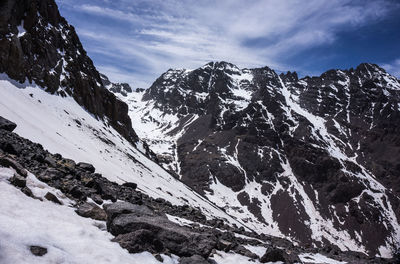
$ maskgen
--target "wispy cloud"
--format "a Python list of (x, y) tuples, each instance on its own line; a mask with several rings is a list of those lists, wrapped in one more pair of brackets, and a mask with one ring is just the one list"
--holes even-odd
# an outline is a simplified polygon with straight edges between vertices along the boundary
[[(229, 61), (244, 67), (262, 66), (267, 65), (280, 70), (292, 68), (282, 62), (283, 57), (291, 56), (303, 50), (335, 42), (338, 33), (350, 30), (383, 18), (391, 8), (392, 2), (383, 0), (356, 1), (344, 0), (312, 0), (308, 1), (294, 0), (283, 1), (279, 0), (264, 0), (244, 1), (224, 0), (218, 1), (206, 0), (202, 1), (186, 0), (165, 0), (131, 1), (127, 0), (109, 1), (101, 1), (87, 0), (80, 3), (63, 0), (64, 4), (84, 14), (90, 15), (97, 19), (106, 19), (123, 23), (124, 26), (112, 26), (112, 23), (100, 23), (95, 31), (88, 25), (77, 25), (78, 33), (92, 46), (89, 52), (115, 59), (101, 65), (106, 74), (125, 80), (137, 78), (134, 85), (149, 86), (153, 80), (170, 67), (193, 68), (212, 60), (222, 60)], [(133, 70), (129, 74), (127, 69)]]
[(388, 64), (382, 64), (382, 67), (389, 73), (395, 76), (399, 79), (400, 79), (400, 58), (399, 58)]

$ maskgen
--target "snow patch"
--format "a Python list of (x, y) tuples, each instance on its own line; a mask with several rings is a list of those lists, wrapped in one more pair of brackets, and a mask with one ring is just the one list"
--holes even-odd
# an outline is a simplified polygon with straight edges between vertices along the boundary
[[(160, 263), (149, 253), (131, 254), (126, 250), (120, 247), (118, 243), (110, 242), (113, 237), (110, 233), (100, 230), (97, 226), (105, 223), (78, 216), (71, 207), (57, 205), (49, 201), (42, 201), (30, 198), (8, 183), (6, 179), (12, 176), (14, 172), (10, 169), (0, 168), (0, 223), (0, 263), (65, 263), (78, 264), (83, 263), (92, 264), (105, 263), (126, 263), (139, 264), (144, 263), (155, 264)], [(48, 253), (41, 257), (34, 256), (28, 248), (33, 245), (47, 248)], [(164, 263), (174, 264), (178, 263), (177, 259), (164, 256)], [(29, 180), (37, 184), (34, 176), (30, 173)]]

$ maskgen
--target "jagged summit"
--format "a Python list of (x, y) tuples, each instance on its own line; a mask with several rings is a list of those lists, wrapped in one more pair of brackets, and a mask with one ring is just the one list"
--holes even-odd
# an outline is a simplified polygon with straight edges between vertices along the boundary
[(107, 88), (110, 91), (116, 94), (121, 94), (121, 95), (126, 97), (129, 93), (132, 93), (132, 89), (128, 83), (113, 83), (109, 80), (107, 76), (103, 74), (100, 74), (100, 76), (102, 83), (106, 89)]

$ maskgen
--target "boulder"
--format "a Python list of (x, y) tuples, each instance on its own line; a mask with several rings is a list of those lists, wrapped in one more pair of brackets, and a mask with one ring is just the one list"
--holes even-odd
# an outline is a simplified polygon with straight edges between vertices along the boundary
[(257, 259), (258, 257), (258, 255), (252, 252), (243, 246), (241, 245), (240, 245), (234, 249), (234, 252), (252, 259)]
[(197, 255), (194, 255), (190, 257), (184, 257), (179, 259), (179, 264), (211, 264), (208, 261), (201, 256)]
[(100, 195), (96, 194), (93, 194), (90, 196), (93, 201), (99, 205), (103, 204), (103, 200), (102, 200)]
[(40, 174), (39, 173), (38, 177), (41, 181), (48, 182), (53, 180), (62, 178), (64, 175), (65, 174), (57, 169), (53, 168), (48, 168)]
[(51, 166), (53, 167), (57, 167), (57, 163), (55, 159), (54, 158), (50, 156), (46, 156), (44, 160), (45, 162), (46, 163)]
[(221, 239), (219, 239), (217, 245), (217, 249), (220, 250), (227, 252), (231, 250), (234, 245), (234, 243), (232, 243), (232, 242)]
[(121, 240), (121, 246), (131, 251), (137, 249), (137, 243), (143, 244), (138, 240), (136, 231), (140, 231), (145, 230), (150, 232), (152, 241), (156, 241), (156, 244), (146, 250), (153, 252), (155, 247), (180, 256), (191, 256), (196, 254), (207, 258), (212, 250), (216, 246), (217, 240), (213, 234), (205, 232), (200, 233), (192, 230), (186, 227), (180, 226), (170, 221), (165, 216), (160, 216), (138, 215), (136, 212), (131, 214), (122, 214), (117, 216), (111, 221), (106, 224), (108, 224), (107, 229), (114, 235), (116, 235), (115, 241), (120, 242)]
[(82, 201), (86, 200), (87, 198), (88, 189), (82, 186), (78, 185), (74, 185), (69, 189), (68, 193), (74, 197), (75, 198)]
[(107, 215), (108, 222), (111, 223), (111, 222), (116, 216), (124, 214), (132, 214), (138, 216), (155, 216), (156, 214), (155, 212), (148, 207), (144, 205), (130, 204), (132, 203), (124, 202), (115, 202), (117, 203), (108, 204), (104, 205), (104, 208)]
[(43, 197), (46, 198), (48, 200), (60, 205), (64, 204), (52, 193), (48, 192), (47, 192), (45, 196)]
[(126, 182), (121, 185), (127, 187), (134, 189), (138, 188), (137, 187), (137, 184), (132, 182)]
[(98, 181), (95, 185), (96, 189), (98, 194), (100, 194), (101, 198), (107, 200), (111, 200), (112, 202), (116, 202), (117, 200), (117, 192), (112, 186), (110, 183), (106, 183), (102, 181)]
[(91, 218), (97, 220), (105, 221), (107, 218), (107, 216), (104, 210), (95, 204), (93, 203), (85, 203), (81, 205), (80, 205), (76, 211), (77, 214), (83, 217)]
[(179, 256), (191, 256), (196, 254), (207, 258), (211, 251), (216, 245), (217, 241), (214, 235), (206, 232), (200, 233), (179, 225), (172, 222), (163, 214), (156, 212), (144, 205), (138, 205), (125, 202), (118, 202), (104, 206), (108, 219), (107, 224), (107, 228), (112, 234), (116, 236), (115, 241), (132, 253), (135, 253), (147, 250), (154, 253), (166, 252), (170, 252)]
[(7, 119), (6, 119), (1, 116), (0, 117), (0, 129), (6, 130), (10, 132), (11, 132), (15, 129), (17, 125), (16, 124), (12, 122)]
[(94, 173), (95, 172), (95, 168), (92, 164), (81, 162), (80, 161), (77, 165), (77, 167), (85, 171), (87, 171), (91, 173)]
[(26, 187), (26, 178), (23, 177), (17, 173), (14, 173), (14, 175), (11, 179), (10, 177), (10, 181), (14, 186), (22, 188)]
[(42, 256), (46, 254), (47, 254), (47, 248), (46, 248), (39, 246), (30, 246), (30, 250), (33, 255), (38, 256)]
[(265, 254), (261, 257), (260, 262), (263, 263), (272, 262), (276, 262), (280, 261), (286, 263), (294, 263), (294, 262), (291, 258), (284, 250), (273, 247), (271, 247), (267, 249)]
[(65, 170), (70, 171), (76, 170), (75, 169), (76, 165), (74, 161), (70, 159), (66, 159), (64, 158), (57, 162), (58, 165)]
[(162, 252), (164, 248), (163, 243), (157, 239), (156, 235), (151, 231), (142, 229), (143, 230), (138, 230), (125, 234), (119, 235), (113, 239), (114, 242), (118, 242), (121, 246), (126, 249), (131, 253), (137, 253), (145, 251), (156, 252)]
[(0, 149), (9, 154), (15, 155), (19, 155), (21, 153), (22, 149), (21, 147), (16, 144), (15, 144), (11, 142), (6, 142), (2, 141), (4, 142), (0, 142)]
[(12, 168), (20, 175), (24, 177), (28, 176), (27, 175), (27, 172), (18, 162), (11, 158), (3, 155), (4, 156), (0, 156), (0, 166)]

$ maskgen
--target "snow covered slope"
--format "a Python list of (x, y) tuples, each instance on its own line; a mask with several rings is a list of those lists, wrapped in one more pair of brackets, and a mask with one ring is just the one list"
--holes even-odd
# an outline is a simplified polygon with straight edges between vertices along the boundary
[(154, 198), (160, 197), (177, 205), (187, 204), (200, 209), (208, 218), (224, 218), (230, 223), (235, 223), (239, 226), (243, 225), (225, 213), (217, 207), (176, 179), (158, 165), (149, 159), (139, 150), (143, 148), (140, 143), (133, 146), (112, 128), (107, 126), (82, 108), (70, 97), (62, 97), (49, 94), (40, 88), (28, 85), (24, 88), (17, 88), (8, 80), (0, 80), (1, 95), (0, 100), (0, 111), (1, 115), (17, 123), (16, 132), (20, 135), (41, 144), (51, 152), (59, 153), (68, 158), (93, 164), (99, 173), (108, 179), (117, 183), (132, 182), (137, 183), (140, 190)]
[[(31, 189), (36, 197), (42, 198), (49, 191), (58, 195), (59, 200), (63, 201), (64, 205), (58, 205), (45, 199), (42, 201), (28, 197), (9, 183), (8, 179), (14, 175), (14, 169), (0, 168), (0, 209), (2, 213), (0, 217), (0, 241), (1, 245), (0, 258), (0, 263), (69, 263), (73, 264), (86, 263), (125, 263), (140, 264), (144, 263), (153, 264), (159, 263), (152, 254), (145, 252), (138, 254), (131, 254), (126, 250), (121, 248), (117, 243), (111, 242), (112, 235), (106, 231), (103, 222), (79, 217), (69, 205), (73, 203), (60, 192), (40, 181), (32, 174), (28, 174), (27, 186)], [(38, 257), (30, 253), (29, 246), (38, 246), (47, 248), (48, 252), (44, 256)], [(173, 258), (163, 255), (164, 263), (178, 263), (177, 258)]]
[(165, 168), (174, 172), (178, 178), (239, 219), (255, 230), (288, 238), (301, 244), (310, 244), (314, 246), (335, 245), (341, 249), (364, 252), (374, 255), (390, 256), (392, 251), (400, 245), (400, 204), (399, 175), (400, 87), (399, 81), (374, 64), (362, 64), (355, 69), (343, 71), (337, 70), (328, 71), (319, 77), (307, 77), (299, 80), (296, 73), (278, 74), (268, 67), (256, 69), (239, 69), (235, 65), (224, 62), (213, 62), (194, 70), (169, 70), (157, 79), (148, 90), (129, 94), (122, 99), (129, 104), (131, 117), (135, 131), (149, 145)]

